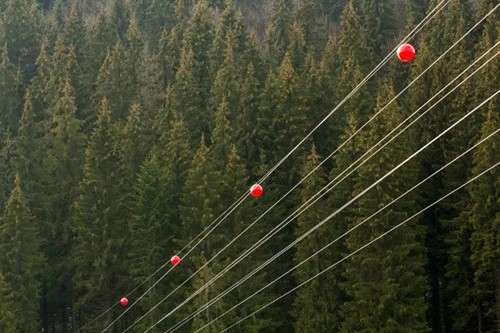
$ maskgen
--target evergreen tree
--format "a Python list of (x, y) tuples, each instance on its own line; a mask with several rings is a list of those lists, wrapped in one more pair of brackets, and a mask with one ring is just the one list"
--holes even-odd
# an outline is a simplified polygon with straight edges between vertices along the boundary
[(307, 41), (309, 50), (316, 54), (323, 49), (327, 40), (327, 17), (326, 12), (322, 10), (322, 4), (318, 1), (306, 0), (300, 2), (297, 9), (296, 18), (296, 22), (300, 28), (304, 33), (304, 40)]
[(4, 278), (0, 273), (0, 295), (2, 299), (2, 303), (0, 305), (0, 328), (2, 332), (9, 333), (16, 333), (15, 322), (15, 317), (13, 311), (14, 307), (15, 307), (12, 295), (12, 293)]
[(7, 45), (8, 57), (13, 63), (18, 64), (22, 70), (25, 84), (31, 79), (34, 73), (34, 64), (38, 51), (41, 29), (39, 5), (37, 1), (29, 0), (7, 0), (5, 9), (0, 16), (0, 31), (4, 32), (0, 35), (4, 38), (0, 38), (0, 45)]
[[(83, 179), (80, 185), (80, 195), (76, 203), (73, 227), (74, 241), (72, 256), (74, 258), (76, 303), (84, 320), (92, 317), (118, 299), (119, 293), (126, 285), (124, 261), (126, 254), (125, 248), (128, 235), (126, 215), (127, 211), (124, 200), (124, 172), (119, 153), (115, 146), (117, 136), (111, 120), (111, 109), (105, 97), (101, 103), (96, 128), (86, 149)], [(89, 252), (90, 247), (93, 251)]]
[(280, 0), (275, 3), (274, 13), (267, 31), (267, 40), (269, 57), (274, 65), (279, 65), (286, 52), (289, 41), (289, 28), (291, 21), (292, 3), (288, 0)]
[(5, 46), (0, 48), (0, 130), (4, 133), (9, 132), (16, 133), (22, 110), (20, 101), (22, 97), (20, 91), (21, 83), (21, 78), (15, 66), (9, 60), (7, 48)]
[[(500, 232), (499, 195), (499, 183), (498, 170), (495, 169), (470, 186), (469, 191), (471, 198), (471, 209), (469, 217), (472, 229), (471, 240), (471, 258), (474, 269), (474, 288), (475, 304), (477, 308), (477, 320), (476, 327), (484, 331), (494, 331), (499, 329), (500, 307), (500, 277), (499, 259), (500, 255)], [(493, 138), (476, 150), (473, 161), (474, 161), (473, 173), (477, 174), (495, 163), (499, 152), (498, 142)], [(488, 107), (488, 114), (481, 130), (481, 136), (485, 137), (498, 128), (500, 121), (495, 102), (491, 102)]]
[[(294, 302), (295, 330), (299, 332), (331, 332), (339, 329), (339, 304), (341, 304), (340, 291), (338, 287), (338, 281), (331, 279), (332, 274), (324, 278), (314, 280), (311, 285), (298, 291)], [(334, 232), (333, 223), (321, 228), (303, 241), (298, 244), (294, 260), (297, 263), (302, 261), (318, 250), (334, 237), (338, 236)], [(298, 284), (316, 274), (329, 264), (339, 259), (334, 250), (328, 250), (320, 255), (315, 257), (303, 265), (300, 269), (295, 272), (295, 277)], [(298, 218), (295, 231), (296, 237), (300, 236), (320, 221), (326, 216), (326, 201), (322, 199)], [(326, 185), (327, 175), (321, 166), (317, 171), (308, 178), (301, 191), (301, 202), (306, 201)], [(313, 146), (304, 164), (302, 177), (308, 175), (320, 162), (320, 157)]]
[(69, 81), (67, 81), (51, 109), (51, 130), (47, 136), (48, 146), (47, 155), (43, 163), (49, 179), (47, 186), (51, 195), (47, 197), (47, 221), (51, 221), (43, 229), (43, 235), (46, 242), (44, 248), (50, 268), (46, 270), (44, 285), (44, 302), (47, 308), (45, 313), (50, 313), (44, 321), (53, 321), (56, 316), (62, 318), (61, 323), (64, 331), (70, 329), (72, 301), (71, 263), (68, 259), (71, 252), (71, 220), (72, 206), (78, 195), (78, 188), (82, 173), (84, 137), (81, 131), (81, 123), (76, 117), (76, 109), (74, 93)]
[[(345, 289), (349, 298), (344, 307), (344, 319), (342, 323), (342, 332), (360, 331), (385, 331), (428, 332), (426, 321), (426, 307), (424, 296), (427, 289), (425, 274), (425, 254), (423, 244), (424, 228), (421, 224), (415, 223), (407, 226), (404, 232), (379, 241), (354, 257), (347, 263)], [(404, 172), (399, 172), (397, 177), (391, 177), (359, 199), (356, 205), (355, 225), (380, 207), (380, 201), (387, 203), (406, 189), (408, 185), (415, 182), (417, 175), (417, 164), (413, 162), (406, 166)], [(417, 197), (413, 192), (404, 198), (404, 202), (398, 203), (382, 214), (373, 219), (361, 229), (349, 235), (346, 242), (349, 252), (353, 251), (410, 215)], [(410, 141), (410, 134), (406, 133), (396, 145), (385, 148), (361, 168), (356, 181), (355, 192), (359, 192), (409, 155), (413, 150)], [(364, 137), (362, 145), (368, 148), (386, 132), (386, 128), (392, 128), (402, 120), (398, 105), (393, 104), (370, 129)], [(377, 110), (394, 94), (391, 86), (385, 83), (380, 90), (377, 102)]]
[(40, 250), (40, 244), (39, 227), (31, 214), (22, 190), (20, 176), (16, 175), (15, 183), (1, 220), (0, 239), (0, 254), (1, 271), (7, 284), (13, 286), (10, 297), (16, 302), (11, 310), (14, 316), (15, 332), (33, 332), (39, 330), (39, 303), (32, 300), (40, 298), (40, 277), (43, 260)]
[(208, 132), (207, 126), (209, 117), (203, 106), (205, 100), (201, 91), (202, 89), (199, 81), (196, 79), (194, 71), (194, 54), (191, 49), (184, 49), (182, 54), (180, 66), (177, 72), (175, 81), (171, 89), (171, 93), (167, 95), (167, 104), (172, 111), (180, 115), (185, 119), (192, 134), (192, 139), (196, 140), (200, 138), (202, 134)]
[(227, 57), (228, 39), (231, 38), (231, 44), (234, 60), (239, 64), (247, 46), (247, 35), (242, 20), (241, 13), (237, 11), (233, 0), (226, 0), (225, 6), (215, 30), (213, 40), (213, 45), (210, 51), (211, 68), (211, 72), (215, 74), (219, 69), (223, 62)]
[(134, 73), (130, 71), (126, 58), (126, 53), (123, 45), (119, 42), (110, 50), (104, 62), (101, 67), (97, 80), (96, 97), (98, 102), (105, 97), (109, 102), (112, 113), (114, 119), (125, 119), (131, 103), (136, 91), (136, 85), (134, 85)]

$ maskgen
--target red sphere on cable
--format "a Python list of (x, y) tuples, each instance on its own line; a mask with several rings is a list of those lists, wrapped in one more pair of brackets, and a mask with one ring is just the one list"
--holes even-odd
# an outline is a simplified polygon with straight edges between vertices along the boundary
[(181, 259), (179, 256), (175, 255), (170, 259), (171, 263), (174, 267), (180, 264), (182, 260)]
[(416, 53), (415, 49), (411, 44), (405, 43), (400, 46), (397, 50), (397, 56), (399, 60), (403, 63), (410, 63), (414, 61), (416, 57)]
[(120, 305), (122, 308), (126, 308), (128, 306), (129, 302), (129, 300), (125, 297), (124, 297), (120, 299)]
[(252, 185), (249, 192), (250, 194), (253, 198), (259, 198), (264, 194), (264, 190), (262, 186), (259, 184), (256, 184)]

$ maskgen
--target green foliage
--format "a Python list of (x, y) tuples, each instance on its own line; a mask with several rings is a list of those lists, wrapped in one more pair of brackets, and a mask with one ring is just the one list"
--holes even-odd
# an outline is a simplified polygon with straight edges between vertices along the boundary
[(20, 176), (16, 175), (14, 187), (8, 200), (0, 224), (0, 257), (1, 271), (6, 283), (11, 288), (10, 296), (6, 298), (7, 302), (11, 301), (13, 306), (10, 310), (14, 320), (10, 322), (8, 313), (6, 313), (6, 324), (13, 325), (20, 332), (33, 332), (39, 330), (39, 303), (31, 301), (40, 297), (40, 278), (43, 261), (40, 249), (41, 241), (39, 231), (39, 226), (31, 214), (22, 190)]
[[(114, 0), (106, 2), (99, 0), (0, 0), (0, 332), (73, 332), (127, 294), (132, 303), (137, 295), (151, 287), (163, 270), (129, 296), (129, 292), (188, 243), (280, 160), (374, 68), (399, 39), (412, 29), (439, 1), (307, 0)], [(330, 181), (334, 189), (186, 306), (157, 328), (158, 333), (228, 287), (344, 203), (499, 88), (499, 61), (494, 61), (420, 120), (413, 128), (340, 183), (346, 168), (476, 58), (496, 43), (500, 33), (496, 12), (348, 143), (342, 144), (409, 81), (418, 75), (498, 2), (460, 0), (452, 1), (410, 41), (417, 47), (417, 60), (405, 66), (393, 58), (286, 159), (264, 182), (265, 197), (242, 202), (175, 270), (116, 325), (114, 331), (120, 331), (155, 304), (214, 255), (321, 162), (321, 167), (203, 270), (137, 326), (136, 331), (146, 330), (196, 288), (200, 287)], [(484, 332), (497, 331), (500, 321), (498, 293), (498, 176), (496, 170), (438, 205), (401, 230), (340, 265), (310, 285), (237, 326), (237, 332)], [(182, 331), (192, 332), (234, 305), (342, 233), (498, 127), (498, 101), (494, 100), (480, 112), (353, 204), (289, 252), (190, 322)], [(470, 157), (461, 159), (390, 209), (245, 304), (204, 331), (216, 333), (341, 258), (495, 162), (498, 147), (493, 137)], [(97, 332), (121, 310), (113, 309), (87, 329)], [(323, 162), (340, 145), (339, 151)]]

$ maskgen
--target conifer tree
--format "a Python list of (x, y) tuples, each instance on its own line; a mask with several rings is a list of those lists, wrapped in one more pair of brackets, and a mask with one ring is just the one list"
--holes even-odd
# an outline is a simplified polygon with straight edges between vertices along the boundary
[(98, 102), (105, 97), (109, 102), (112, 113), (114, 119), (125, 119), (131, 103), (136, 91), (136, 85), (134, 85), (134, 73), (130, 72), (130, 68), (126, 60), (126, 52), (122, 44), (119, 41), (109, 52), (100, 69), (97, 80), (96, 97)]
[[(472, 228), (471, 241), (471, 258), (474, 269), (474, 293), (477, 310), (477, 322), (476, 326), (485, 331), (494, 331), (499, 329), (500, 307), (500, 278), (500, 270), (499, 266), (500, 258), (500, 234), (499, 193), (499, 183), (498, 170), (495, 169), (470, 186), (469, 191), (471, 198), (470, 224)], [(499, 152), (499, 146), (494, 137), (475, 151), (473, 173), (476, 174), (496, 163)], [(481, 136), (484, 138), (498, 128), (500, 120), (495, 102), (491, 102), (488, 107), (487, 117), (481, 129)]]
[(317, 1), (309, 0), (299, 2), (296, 15), (296, 22), (304, 34), (304, 39), (308, 44), (308, 50), (316, 54), (323, 49), (327, 40), (327, 15), (322, 9), (321, 3)]
[(269, 57), (272, 62), (276, 66), (280, 64), (289, 44), (289, 33), (288, 33), (292, 18), (291, 19), (292, 5), (290, 0), (280, 0), (275, 3), (274, 12), (269, 26), (267, 32), (267, 40)]
[(259, 148), (257, 144), (257, 138), (260, 133), (260, 128), (255, 126), (258, 118), (259, 96), (261, 87), (260, 83), (256, 77), (255, 68), (251, 63), (247, 67), (244, 75), (245, 79), (240, 88), (240, 97), (236, 115), (235, 126), (234, 130), (237, 144), (237, 149), (244, 161), (247, 161), (247, 165), (250, 175), (255, 175), (258, 166), (259, 154)]
[(34, 63), (37, 56), (40, 37), (41, 27), (39, 6), (37, 1), (27, 0), (7, 0), (5, 9), (0, 15), (0, 30), (4, 32), (0, 42), (2, 46), (7, 45), (8, 57), (14, 64), (19, 64), (23, 74), (24, 82), (29, 82), (34, 73)]
[(227, 56), (228, 41), (229, 35), (231, 35), (232, 43), (232, 50), (234, 59), (238, 64), (241, 58), (244, 54), (247, 42), (247, 35), (242, 20), (241, 13), (237, 11), (233, 0), (226, 0), (225, 6), (214, 32), (213, 45), (210, 51), (211, 68), (211, 73), (215, 74)]
[[(425, 295), (426, 289), (424, 248), (422, 242), (425, 231), (421, 224), (413, 223), (402, 232), (377, 242), (364, 251), (351, 258), (346, 269), (345, 289), (349, 298), (344, 307), (344, 319), (342, 323), (342, 331), (346, 332), (374, 330), (379, 331), (388, 331), (401, 330), (409, 332), (427, 332)], [(356, 216), (351, 227), (381, 207), (381, 202), (387, 203), (407, 189), (408, 185), (414, 183), (417, 177), (417, 164), (413, 161), (396, 177), (391, 177), (358, 200), (356, 207)], [(414, 209), (417, 196), (413, 193), (406, 196), (404, 200), (370, 221), (361, 229), (349, 235), (345, 242), (350, 253), (410, 215)], [(398, 143), (385, 148), (360, 169), (355, 186), (355, 192), (359, 192), (379, 178), (413, 151), (409, 134), (405, 133)], [(392, 128), (402, 120), (399, 107), (393, 103), (364, 136), (362, 145), (365, 150), (385, 134), (387, 128)], [(377, 109), (381, 107), (394, 93), (390, 84), (385, 83), (381, 88), (377, 100)]]
[(20, 101), (22, 97), (20, 91), (21, 81), (15, 66), (9, 60), (7, 47), (5, 46), (0, 47), (0, 131), (7, 134), (7, 132), (16, 133), (22, 110)]
[[(294, 302), (295, 330), (302, 332), (331, 332), (339, 329), (339, 307), (341, 300), (337, 281), (330, 274), (324, 278), (315, 280), (311, 285), (297, 292)], [(294, 261), (298, 263), (304, 260), (329, 242), (333, 237), (337, 237), (333, 224), (328, 224), (315, 232), (297, 245)], [(340, 258), (334, 249), (325, 251), (304, 264), (295, 274), (296, 281), (299, 283), (318, 273), (330, 263), (334, 262)], [(299, 237), (326, 216), (327, 208), (326, 201), (322, 199), (298, 218), (294, 236)], [(327, 176), (324, 169), (321, 167), (307, 179), (301, 191), (301, 199), (303, 203), (326, 185)], [(320, 162), (320, 158), (313, 144), (313, 146), (304, 163), (302, 174), (305, 178)]]
[(40, 276), (43, 263), (43, 258), (40, 251), (41, 242), (37, 222), (31, 214), (24, 196), (20, 176), (16, 175), (14, 186), (1, 220), (0, 239), (0, 255), (1, 271), (8, 285), (13, 286), (11, 296), (15, 303), (11, 310), (14, 315), (14, 324), (17, 332), (33, 332), (39, 330), (39, 303), (31, 301), (40, 297)]
[(0, 331), (7, 333), (16, 333), (15, 322), (15, 318), (13, 310), (15, 306), (13, 301), (12, 292), (6, 282), (3, 276), (0, 273), (0, 294), (2, 301), (0, 305)]
[[(211, 11), (206, 0), (200, 0), (195, 4), (193, 15), (190, 20), (184, 35), (183, 47), (191, 50), (193, 54), (193, 61), (192, 70), (193, 76), (199, 87), (199, 92), (204, 100), (208, 99), (210, 92), (210, 74), (209, 70), (210, 58), (210, 46), (213, 42), (213, 28), (211, 15)], [(205, 112), (205, 108), (200, 108), (199, 112)]]
[(293, 143), (299, 142), (305, 132), (305, 129), (309, 127), (305, 122), (306, 118), (304, 108), (303, 98), (298, 75), (292, 64), (289, 54), (286, 54), (282, 63), (275, 73), (272, 74), (266, 83), (266, 98), (268, 105), (263, 105), (263, 123), (258, 125), (267, 130), (266, 137), (262, 138), (264, 142), (260, 145), (265, 149), (273, 150), (273, 154), (283, 156)]
[[(105, 97), (101, 103), (95, 130), (86, 149), (83, 179), (80, 185), (80, 196), (76, 202), (73, 227), (74, 237), (74, 244), (72, 254), (74, 259), (76, 303), (80, 311), (83, 320), (88, 319), (108, 306), (118, 298), (119, 292), (126, 284), (124, 270), (126, 241), (128, 238), (127, 217), (127, 210), (125, 206), (124, 173), (119, 153), (116, 148), (117, 136), (111, 120), (111, 109)], [(93, 251), (89, 252), (90, 247)]]
[[(185, 230), (186, 239), (191, 239), (212, 222), (222, 211), (224, 207), (221, 202), (222, 198), (218, 181), (221, 175), (209, 153), (209, 149), (202, 138), (202, 141), (194, 156), (190, 169), (189, 169), (182, 199), (181, 213)], [(197, 249), (197, 253), (192, 256), (192, 261), (198, 268), (210, 258), (221, 245), (223, 241), (221, 230), (217, 230), (210, 235)], [(197, 275), (192, 282), (193, 288), (199, 287), (213, 277), (218, 270), (218, 266), (216, 262), (211, 267), (206, 269), (203, 274)], [(193, 304), (193, 310), (204, 303), (203, 298), (208, 299), (217, 294), (216, 286), (212, 286), (205, 291), (201, 297), (197, 297)], [(216, 316), (221, 313), (221, 306), (222, 302), (218, 302), (217, 307), (213, 307), (207, 310), (201, 323), (205, 323)], [(192, 329), (198, 327), (198, 321), (194, 321)]]
[(207, 126), (209, 117), (204, 109), (203, 104), (204, 100), (202, 92), (201, 83), (196, 79), (194, 71), (195, 64), (194, 54), (191, 49), (184, 49), (182, 53), (181, 60), (174, 84), (172, 85), (171, 94), (167, 94), (167, 104), (171, 107), (172, 111), (180, 115), (185, 119), (192, 134), (192, 140), (198, 140), (204, 133), (208, 132)]
[(159, 54), (152, 53), (145, 47), (141, 55), (140, 65), (136, 66), (138, 87), (139, 91), (138, 93), (140, 102), (143, 107), (148, 119), (153, 120), (164, 105), (165, 101), (165, 82), (163, 78), (162, 67), (162, 61)]

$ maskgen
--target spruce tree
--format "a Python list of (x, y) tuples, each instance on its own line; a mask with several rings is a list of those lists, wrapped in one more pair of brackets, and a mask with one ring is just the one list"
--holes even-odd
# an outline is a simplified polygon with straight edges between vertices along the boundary
[(4, 277), (0, 274), (0, 294), (2, 301), (0, 305), (0, 331), (7, 333), (14, 333), (16, 332), (14, 311), (13, 311), (15, 307), (14, 302), (10, 288), (7, 284)]
[(84, 136), (81, 131), (81, 123), (76, 117), (77, 111), (75, 103), (74, 92), (68, 80), (50, 109), (51, 117), (50, 131), (47, 135), (46, 139), (48, 143), (47, 155), (44, 160), (43, 166), (47, 173), (49, 181), (44, 192), (48, 192), (47, 199), (47, 221), (51, 221), (43, 229), (43, 234), (46, 244), (44, 248), (50, 268), (46, 270), (44, 288), (44, 301), (48, 315), (46, 320), (53, 321), (56, 316), (62, 318), (61, 325), (66, 330), (70, 328), (70, 323), (72, 303), (71, 286), (71, 263), (70, 259), (72, 234), (71, 229), (72, 207), (79, 193), (78, 187), (82, 174)]
[[(340, 289), (334, 275), (330, 274), (323, 278), (314, 280), (312, 284), (305, 288), (299, 290), (294, 301), (295, 330), (299, 332), (331, 332), (339, 329), (339, 305), (341, 304)], [(294, 259), (295, 263), (301, 262), (318, 250), (336, 236), (333, 223), (321, 228), (298, 244)], [(300, 283), (319, 272), (329, 264), (340, 258), (334, 249), (326, 251), (307, 262), (294, 273), (296, 281)], [(299, 237), (324, 218), (327, 212), (327, 202), (323, 198), (297, 218), (297, 225), (295, 229), (295, 236)], [(301, 191), (301, 202), (305, 202), (326, 185), (327, 175), (324, 169), (320, 167), (306, 180)], [(321, 159), (313, 144), (313, 146), (303, 165), (302, 176), (306, 176), (319, 164)]]
[(219, 21), (215, 29), (213, 40), (213, 45), (210, 51), (210, 57), (211, 63), (210, 68), (212, 75), (216, 73), (226, 57), (228, 45), (228, 39), (231, 34), (232, 38), (232, 50), (234, 59), (238, 64), (247, 46), (247, 35), (242, 20), (241, 13), (237, 11), (233, 0), (227, 0)]
[[(81, 320), (87, 320), (106, 308), (117, 300), (126, 285), (125, 256), (128, 236), (127, 219), (127, 209), (125, 205), (124, 171), (120, 155), (116, 147), (117, 135), (111, 119), (111, 109), (105, 97), (101, 103), (95, 130), (85, 151), (85, 157), (83, 179), (80, 185), (80, 195), (75, 205), (75, 212), (73, 225), (74, 241), (72, 254), (75, 273), (75, 302), (81, 314)], [(90, 247), (93, 251), (89, 252)]]
[[(344, 285), (349, 299), (344, 305), (344, 318), (342, 324), (342, 332), (365, 331), (386, 331), (427, 332), (426, 315), (427, 310), (424, 295), (427, 289), (425, 273), (425, 254), (422, 241), (425, 234), (424, 226), (414, 222), (403, 231), (378, 241), (346, 263), (345, 281)], [(418, 174), (417, 163), (413, 162), (407, 165), (405, 170), (388, 179), (359, 199), (356, 205), (355, 217), (351, 226), (356, 224), (407, 189), (408, 184), (415, 183)], [(364, 226), (347, 237), (346, 244), (349, 252), (356, 250), (370, 240), (411, 215), (418, 197), (412, 193), (389, 209), (371, 220)], [(396, 144), (386, 147), (360, 169), (355, 184), (355, 193), (359, 192), (372, 183), (405, 158), (413, 151), (409, 133), (405, 133)], [(361, 146), (367, 149), (390, 129), (401, 121), (401, 113), (397, 104), (393, 104), (380, 117), (365, 134)], [(391, 84), (385, 83), (380, 89), (377, 101), (377, 110), (394, 95)]]
[(289, 28), (292, 19), (291, 14), (293, 7), (290, 0), (280, 0), (275, 3), (274, 10), (270, 25), (268, 27), (266, 34), (270, 62), (276, 66), (280, 64), (289, 44)]
[(6, 46), (2, 46), (0, 49), (0, 131), (7, 134), (7, 132), (16, 133), (21, 114), (22, 109), (20, 101), (22, 97), (20, 89), (21, 85), (21, 79), (15, 66), (10, 61), (8, 55), (8, 50)]
[[(477, 308), (477, 321), (476, 326), (484, 331), (494, 331), (499, 329), (500, 307), (500, 270), (499, 266), (500, 258), (500, 232), (499, 195), (499, 183), (498, 170), (496, 169), (472, 184), (469, 188), (471, 200), (471, 207), (469, 218), (472, 229), (471, 240), (471, 259), (474, 270), (474, 288), (475, 304)], [(476, 150), (473, 161), (473, 173), (476, 174), (496, 163), (499, 152), (498, 142), (493, 138)], [(496, 102), (491, 102), (488, 107), (487, 117), (481, 129), (481, 136), (485, 137), (498, 128), (500, 122)]]
[(15, 183), (1, 220), (0, 239), (0, 254), (1, 271), (8, 285), (13, 286), (11, 296), (15, 303), (11, 310), (15, 317), (14, 324), (17, 332), (36, 332), (39, 328), (39, 303), (32, 300), (40, 298), (40, 281), (43, 258), (40, 250), (41, 240), (39, 234), (39, 226), (31, 214), (24, 196), (20, 176), (16, 174)]
[(195, 75), (195, 63), (194, 54), (191, 49), (184, 49), (182, 53), (181, 60), (174, 84), (172, 86), (171, 93), (167, 95), (167, 103), (173, 111), (185, 119), (192, 134), (192, 140), (199, 140), (204, 133), (208, 132), (208, 116), (203, 105), (205, 100), (201, 91), (201, 84), (197, 79)]
[(119, 41), (109, 52), (100, 69), (97, 80), (96, 97), (97, 101), (101, 100), (105, 97), (109, 102), (113, 117), (113, 119), (125, 119), (131, 103), (136, 93), (136, 85), (134, 85), (134, 79), (135, 73), (131, 72), (127, 62), (126, 51), (122, 44)]
[(327, 16), (322, 7), (320, 2), (311, 0), (300, 1), (298, 5), (296, 16), (296, 22), (304, 33), (304, 38), (308, 45), (308, 50), (316, 55), (323, 49), (327, 40)]
[(7, 45), (8, 55), (12, 62), (19, 65), (22, 71), (26, 84), (33, 76), (35, 68), (34, 63), (38, 52), (41, 28), (39, 3), (37, 1), (27, 0), (7, 0), (5, 9), (0, 15), (0, 31), (3, 31), (3, 40), (0, 39), (1, 46)]

